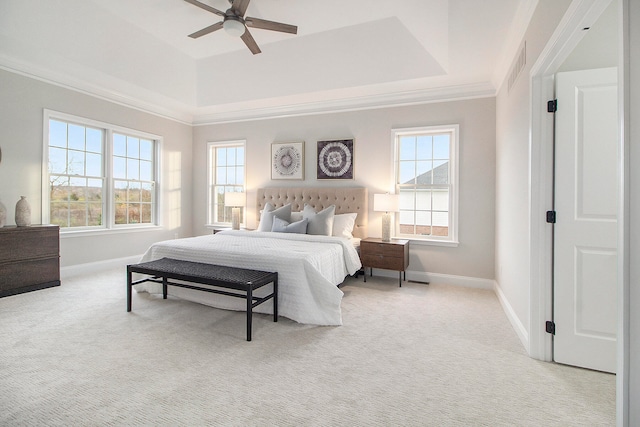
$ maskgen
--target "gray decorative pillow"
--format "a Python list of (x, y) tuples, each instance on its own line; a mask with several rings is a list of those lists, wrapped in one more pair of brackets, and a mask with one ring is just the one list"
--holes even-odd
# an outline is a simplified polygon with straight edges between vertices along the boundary
[(307, 229), (307, 234), (314, 235), (322, 235), (331, 236), (332, 234), (335, 210), (335, 205), (332, 205), (317, 213), (315, 212), (314, 208), (309, 205), (305, 204), (303, 211), (303, 218), (308, 219), (309, 223)]
[(259, 226), (257, 231), (271, 231), (273, 224), (273, 218), (277, 217), (286, 221), (290, 223), (291, 211), (291, 203), (274, 210), (274, 206), (269, 203), (267, 203), (261, 215)]
[(277, 217), (273, 217), (273, 225), (271, 231), (276, 232), (306, 234), (308, 224), (308, 220), (304, 219), (296, 222), (290, 223)]

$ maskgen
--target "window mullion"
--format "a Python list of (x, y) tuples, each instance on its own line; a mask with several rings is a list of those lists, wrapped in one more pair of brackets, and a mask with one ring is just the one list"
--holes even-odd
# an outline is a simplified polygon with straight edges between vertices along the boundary
[(105, 129), (105, 134), (103, 144), (103, 150), (105, 154), (103, 175), (103, 182), (106, 189), (103, 199), (104, 218), (105, 228), (112, 229), (114, 226), (115, 199), (113, 169), (113, 129)]

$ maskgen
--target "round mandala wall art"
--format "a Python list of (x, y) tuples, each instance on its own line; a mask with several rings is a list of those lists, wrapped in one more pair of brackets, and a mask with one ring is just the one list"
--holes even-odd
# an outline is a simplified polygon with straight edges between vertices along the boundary
[(272, 150), (271, 160), (272, 168), (272, 179), (304, 179), (303, 171), (304, 163), (304, 153), (303, 149), (304, 143), (272, 143)]
[(353, 179), (353, 168), (354, 164), (353, 149), (354, 142), (352, 138), (348, 140), (318, 141), (317, 150), (318, 154), (317, 179)]

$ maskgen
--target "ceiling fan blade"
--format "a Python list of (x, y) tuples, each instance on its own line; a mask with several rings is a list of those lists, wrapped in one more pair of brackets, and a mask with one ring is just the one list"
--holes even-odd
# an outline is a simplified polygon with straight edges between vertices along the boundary
[(219, 22), (217, 23), (212, 25), (204, 28), (189, 35), (189, 37), (193, 38), (195, 39), (223, 28), (223, 22)]
[(237, 16), (244, 17), (245, 14), (250, 1), (251, 0), (233, 0), (233, 2), (231, 8), (235, 13)]
[(246, 17), (245, 22), (246, 26), (254, 28), (276, 31), (294, 34), (297, 34), (297, 26), (271, 21), (250, 17)]
[(208, 5), (200, 2), (196, 0), (183, 0), (186, 1), (186, 2), (201, 8), (215, 14), (220, 16), (223, 17), (225, 16), (224, 12), (223, 12)]
[(255, 55), (256, 54), (261, 53), (261, 51), (257, 44), (251, 35), (248, 29), (247, 28), (245, 32), (241, 37), (241, 38), (247, 46), (251, 52)]

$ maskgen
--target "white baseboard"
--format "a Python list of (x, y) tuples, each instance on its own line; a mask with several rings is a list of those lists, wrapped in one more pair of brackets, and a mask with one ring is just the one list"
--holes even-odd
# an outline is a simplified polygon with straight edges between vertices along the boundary
[(530, 342), (529, 344), (529, 335), (525, 327), (515, 313), (511, 305), (497, 282), (495, 282), (494, 292), (495, 292), (500, 302), (507, 317), (511, 324), (526, 350), (529, 355)]
[[(495, 285), (495, 281), (491, 279), (474, 278), (474, 277), (452, 275), (436, 273), (411, 271), (407, 271), (407, 280), (419, 282), (436, 283), (473, 288), (490, 290), (494, 290)], [(398, 277), (398, 273), (393, 271), (387, 270), (374, 269), (374, 275), (389, 277)]]
[(141, 255), (127, 257), (107, 260), (103, 261), (74, 265), (65, 267), (61, 267), (60, 271), (61, 279), (63, 279), (75, 276), (118, 267), (123, 267), (123, 275), (125, 271), (124, 267), (129, 264), (138, 263), (143, 255)]

